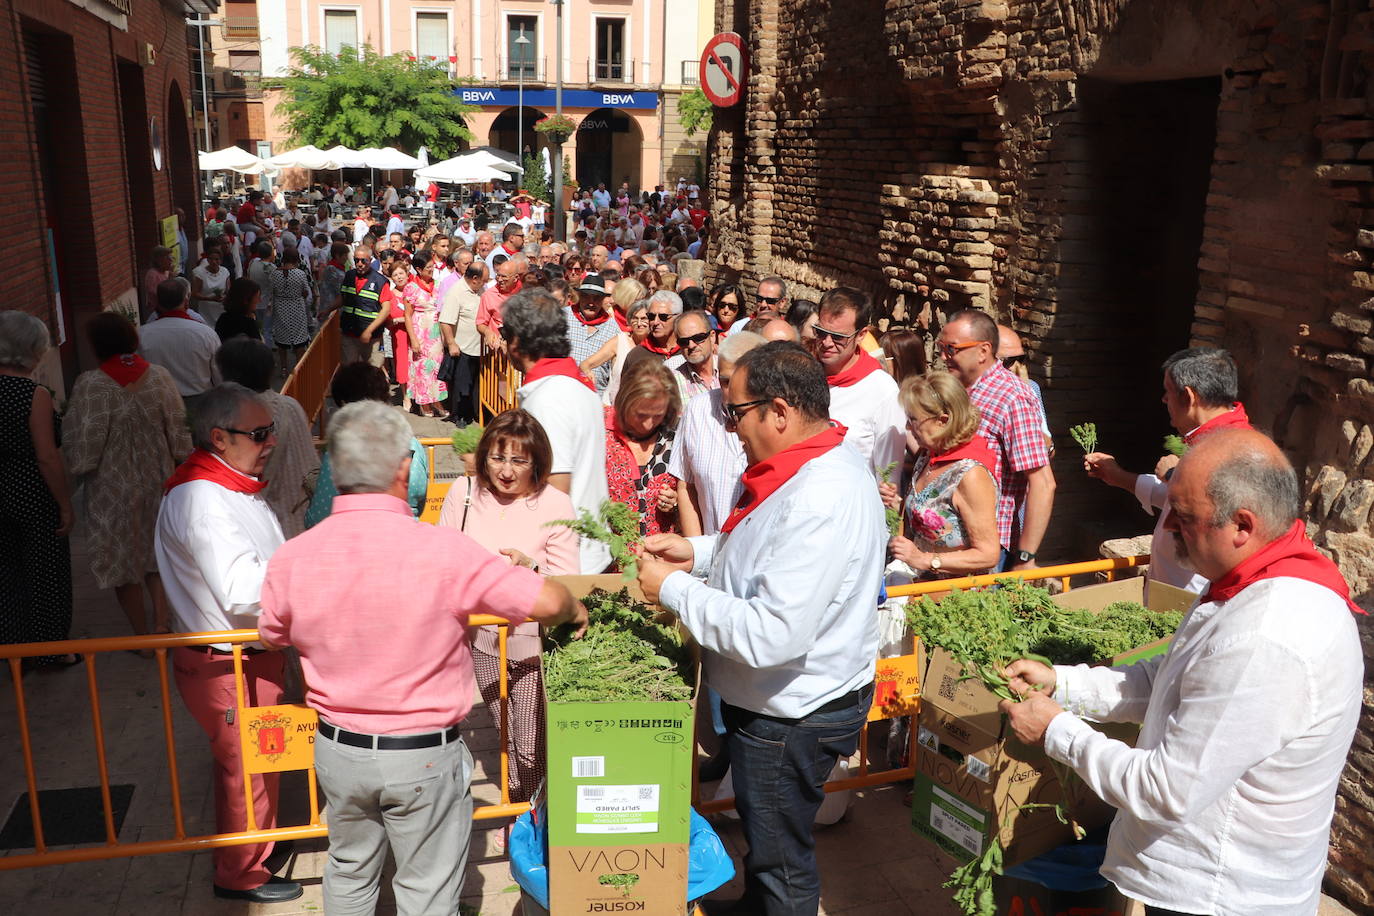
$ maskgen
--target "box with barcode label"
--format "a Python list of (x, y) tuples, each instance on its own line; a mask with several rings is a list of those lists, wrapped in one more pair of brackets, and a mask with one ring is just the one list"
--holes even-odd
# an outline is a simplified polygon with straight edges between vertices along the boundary
[[(577, 913), (633, 911), (657, 916), (680, 916), (686, 910), (687, 854), (690, 832), (695, 698), (683, 701), (651, 702), (546, 702), (546, 805), (550, 858), (551, 916)], [(617, 576), (559, 577), (579, 599), (596, 587), (615, 592), (626, 584)]]

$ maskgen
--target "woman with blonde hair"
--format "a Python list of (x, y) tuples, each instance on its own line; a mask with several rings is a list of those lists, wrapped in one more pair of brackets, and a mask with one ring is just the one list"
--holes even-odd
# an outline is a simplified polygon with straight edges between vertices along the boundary
[(649, 329), (646, 313), (648, 294), (642, 284), (630, 277), (616, 282), (609, 297), (611, 304), (611, 313), (622, 331), (579, 364), (582, 372), (592, 378), (593, 370), (613, 360), (610, 382), (604, 393), (604, 404), (609, 405), (613, 403), (626, 356), (647, 338)]
[(961, 383), (946, 371), (934, 371), (924, 375), (908, 377), (902, 384), (898, 396), (908, 418), (908, 429), (920, 447), (905, 500), (899, 498), (895, 484), (879, 484), (883, 499), (888, 508), (901, 508), (904, 531), (889, 541), (889, 551), (921, 578), (945, 578), (985, 572), (995, 567), (1001, 555), (996, 518), (997, 487), (994, 475), (995, 459), (987, 441), (977, 433), (980, 417)]
[(678, 479), (668, 472), (681, 405), (678, 385), (671, 370), (660, 360), (640, 348), (627, 363), (613, 405), (606, 408), (606, 442), (607, 482), (610, 498), (624, 503), (641, 514), (640, 535), (647, 536), (662, 533), (677, 533), (681, 529), (677, 507)]

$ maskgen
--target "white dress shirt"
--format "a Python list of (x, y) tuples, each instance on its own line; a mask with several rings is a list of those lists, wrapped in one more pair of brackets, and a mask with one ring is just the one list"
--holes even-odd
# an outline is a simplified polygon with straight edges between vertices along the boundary
[[(579, 510), (586, 509), (595, 516), (609, 495), (606, 477), (605, 416), (600, 397), (580, 381), (564, 376), (549, 376), (524, 385), (516, 392), (521, 407), (537, 419), (549, 438), (553, 457), (550, 474), (570, 473), (571, 477), (571, 496), (574, 507)], [(582, 538), (580, 549), (582, 574), (602, 573), (612, 560), (607, 546), (590, 538)]]
[(898, 397), (899, 387), (893, 377), (884, 371), (873, 371), (853, 385), (844, 387), (832, 386), (830, 390), (830, 417), (849, 429), (846, 438), (869, 462), (875, 475), (894, 462), (900, 471), (906, 445), (906, 416)]
[(163, 317), (140, 328), (140, 354), (150, 362), (164, 367), (171, 374), (180, 394), (185, 397), (201, 394), (220, 383), (220, 375), (214, 357), (221, 344), (219, 337), (204, 321), (189, 320), (178, 317)]
[(797, 719), (873, 680), (878, 645), (877, 606), (888, 537), (883, 508), (865, 461), (847, 442), (812, 460), (750, 512), (730, 533), (689, 539), (694, 547), (694, 575), (707, 574), (706, 582), (678, 570), (666, 578), (661, 589), (661, 603), (673, 611), (702, 646), (706, 680), (733, 706), (771, 716)]
[(1184, 619), (1166, 656), (1121, 668), (1057, 667), (1056, 699), (1071, 712), (1105, 721), (1142, 721), (1142, 730), (1135, 748), (1101, 734), (1073, 714), (1059, 714), (1048, 726), (1045, 743), (1048, 755), (1073, 767), (1089, 787), (1119, 811), (1112, 828), (1102, 873), (1127, 895), (1156, 907), (1224, 916), (1296, 916), (1317, 913), (1336, 791), (1361, 710), (1363, 666), (1359, 635), (1347, 604), (1329, 589), (1292, 577), (1259, 580), (1228, 601), (1196, 604)]
[(727, 430), (721, 415), (722, 390), (717, 388), (692, 397), (687, 403), (679, 422), (676, 444), (669, 459), (668, 472), (689, 485), (696, 493), (703, 534), (716, 535), (742, 494), (741, 476), (747, 467), (747, 460), (737, 435)]
[(1152, 474), (1142, 474), (1137, 477), (1134, 492), (1145, 512), (1158, 515), (1152, 536), (1151, 552), (1146, 589), (1146, 600), (1148, 600), (1148, 581), (1160, 581), (1195, 594), (1201, 594), (1208, 588), (1209, 580), (1183, 565), (1179, 560), (1172, 532), (1163, 529), (1169, 511), (1168, 490), (1167, 482)]
[(386, 234), (388, 238), (393, 234), (405, 234), (405, 225), (403, 219), (399, 216), (393, 216), (389, 218), (386, 228)]
[(194, 480), (177, 486), (163, 498), (156, 525), (154, 549), (158, 567), (171, 607), (176, 631), (195, 632), (257, 627), (261, 586), (271, 554), (284, 542), (282, 530), (270, 506), (257, 495), (234, 492), (207, 480)]

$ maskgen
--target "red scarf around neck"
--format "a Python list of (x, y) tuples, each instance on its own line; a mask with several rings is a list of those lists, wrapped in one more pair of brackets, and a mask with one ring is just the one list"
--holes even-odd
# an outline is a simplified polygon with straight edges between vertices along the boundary
[(843, 442), (847, 428), (832, 421), (832, 425), (824, 431), (798, 443), (747, 469), (741, 478), (744, 489), (739, 501), (721, 527), (722, 532), (729, 533), (752, 511), (800, 471), (806, 463), (836, 448)]
[(930, 466), (957, 461), (963, 459), (973, 459), (986, 468), (996, 481), (997, 477), (996, 457), (992, 451), (987, 440), (981, 435), (975, 435), (970, 441), (960, 446), (957, 446), (939, 454), (932, 454), (929, 460)]
[(99, 369), (123, 387), (127, 387), (140, 379), (148, 368), (150, 364), (140, 355), (131, 353), (112, 356), (100, 364)]
[(850, 387), (876, 371), (882, 371), (882, 366), (877, 360), (865, 351), (859, 349), (857, 358), (849, 367), (836, 374), (827, 376), (827, 382), (830, 387)]
[(1229, 600), (1249, 586), (1261, 580), (1280, 577), (1292, 577), (1315, 583), (1331, 590), (1344, 600), (1353, 613), (1363, 615), (1367, 614), (1351, 600), (1348, 586), (1335, 563), (1318, 552), (1306, 535), (1303, 519), (1297, 519), (1286, 533), (1262, 548), (1210, 585), (1202, 598), (1203, 602)]
[(562, 376), (573, 379), (585, 385), (595, 393), (596, 387), (580, 370), (577, 363), (569, 357), (560, 358), (545, 358), (538, 361), (524, 374), (523, 381), (527, 384), (545, 378), (555, 376)]
[(665, 357), (669, 357), (675, 355), (680, 351), (680, 347), (673, 345), (669, 348), (660, 348), (653, 343), (652, 338), (646, 337), (641, 345), (652, 352)]
[(613, 307), (610, 312), (622, 332), (630, 333), (630, 325), (627, 317), (617, 308)]
[(609, 313), (603, 311), (602, 315), (598, 318), (589, 320), (584, 317), (580, 309), (574, 306), (572, 309), (572, 313), (582, 325), (588, 327), (599, 326), (609, 320), (611, 316)]
[(1186, 444), (1191, 445), (1200, 437), (1209, 433), (1228, 428), (1248, 429), (1252, 428), (1244, 406), (1241, 402), (1236, 402), (1233, 408), (1205, 422), (1183, 437)]
[(160, 318), (178, 318), (195, 321), (188, 312), (187, 308), (183, 307), (178, 309), (160, 313)]
[(258, 493), (266, 487), (265, 482), (241, 473), (208, 451), (197, 448), (191, 454), (173, 473), (164, 484), (165, 493), (182, 484), (196, 480), (207, 480), (234, 492), (249, 494)]

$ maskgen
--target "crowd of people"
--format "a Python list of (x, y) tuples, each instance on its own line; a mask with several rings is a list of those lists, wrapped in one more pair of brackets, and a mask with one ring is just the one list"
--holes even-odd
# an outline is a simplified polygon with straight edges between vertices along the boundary
[[(107, 313), (86, 328), (101, 366), (79, 377), (59, 431), (48, 394), (29, 377), (49, 341), (40, 321), (0, 311), (0, 454), (12, 485), (1, 494), (10, 582), (2, 620), (7, 642), (62, 638), (70, 619), (71, 485), (85, 484), (93, 572), (117, 597), (135, 633), (259, 627), (263, 644), (244, 658), (252, 706), (275, 703), (284, 689), (283, 647), (299, 653), (307, 702), (321, 713), (315, 765), (331, 812), (326, 911), (372, 912), (388, 843), (396, 859), (395, 894), (400, 912), (454, 911), (469, 841), (471, 759), (460, 737), (473, 683), (496, 717), (502, 669), (494, 629), (464, 626), (477, 611), (508, 618), (510, 799), (530, 800), (544, 777), (538, 623), (585, 623), (585, 611), (551, 576), (614, 570), (606, 545), (550, 523), (615, 499), (639, 514), (642, 592), (672, 612), (700, 645), (713, 725), (723, 744), (707, 770), (730, 768), (748, 847), (741, 914), (815, 914), (821, 893), (811, 831), (831, 766), (854, 751), (872, 698), (878, 607), (885, 585), (1035, 567), (1055, 508), (1054, 440), (1016, 332), (975, 308), (946, 315), (930, 350), (918, 330), (878, 327), (869, 294), (848, 286), (797, 299), (783, 277), (705, 286), (676, 269), (709, 228), (688, 185), (678, 195), (589, 192), (570, 245), (520, 221), (474, 233), (461, 216), (450, 235), (436, 224), (393, 233), (331, 227), (324, 209), (279, 249), (255, 194), (220, 227), (188, 284), (155, 251), (144, 326)], [(1164, 404), (1190, 452), (1133, 475), (1105, 453), (1088, 454), (1084, 469), (1159, 512), (1149, 576), (1199, 595), (1173, 653), (1122, 673), (1015, 662), (1006, 675), (1028, 701), (1006, 707), (1019, 736), (1044, 746), (1120, 809), (1104, 873), (1156, 913), (1306, 912), (1318, 889), (1336, 783), (1360, 707), (1360, 655), (1344, 581), (1301, 533), (1294, 472), (1271, 442), (1250, 428), (1227, 351), (1194, 347), (1164, 363)], [(517, 406), (486, 423), (466, 477), (450, 489), (435, 527), (416, 524), (427, 479), (423, 450), (392, 403), (464, 426), (477, 418), (481, 361), (499, 359), (520, 372)], [(177, 686), (215, 749), (218, 830), (243, 830), (246, 819), (228, 643), (176, 650)], [(319, 460), (300, 406), (272, 389), (314, 327), (338, 311), (342, 341), (325, 452)], [(295, 899), (300, 885), (273, 876), (273, 843), (216, 849), (215, 894), (266, 903)], [(1146, 722), (1134, 749), (1086, 728), (1073, 713)], [(275, 776), (254, 777), (257, 824), (275, 824)], [(1312, 701), (1268, 707), (1267, 684)], [(400, 600), (384, 583), (401, 568), (410, 586)]]

